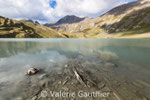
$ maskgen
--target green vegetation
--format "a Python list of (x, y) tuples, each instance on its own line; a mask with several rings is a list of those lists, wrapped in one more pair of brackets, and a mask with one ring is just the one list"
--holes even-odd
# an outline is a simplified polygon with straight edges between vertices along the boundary
[[(64, 25), (58, 25), (56, 26), (60, 28), (57, 30), (61, 30), (61, 28), (64, 32), (68, 32), (76, 35), (74, 36), (76, 37), (80, 37), (82, 36), (86, 38), (88, 37), (89, 38), (117, 38), (130, 37), (128, 38), (135, 36), (142, 38), (148, 36), (146, 37), (150, 38), (149, 34), (150, 32), (150, 7), (148, 6), (150, 3), (148, 0), (147, 3), (141, 4), (141, 1), (136, 1), (138, 2), (135, 2), (127, 4), (117, 7), (105, 14), (99, 17), (95, 18), (87, 18), (87, 19), (82, 21), (79, 23), (70, 24)], [(140, 36), (143, 34), (144, 34), (144, 36)], [(128, 7), (128, 9), (125, 8)]]
[(63, 32), (59, 32), (55, 30), (48, 27), (43, 26), (38, 24), (32, 23), (25, 20), (17, 21), (13, 20), (3, 17), (0, 16), (0, 37), (3, 38), (64, 38), (69, 37), (69, 34)]
[[(139, 5), (133, 7), (132, 5), (128, 4), (115, 8), (115, 11), (111, 12), (111, 11), (107, 13), (102, 16), (95, 18), (88, 18), (78, 23), (68, 23), (53, 26), (53, 28), (56, 27), (54, 28), (60, 31), (57, 31), (51, 28), (37, 24), (29, 22), (25, 20), (17, 21), (2, 17), (0, 17), (0, 37), (5, 37), (10, 38), (8, 37), (15, 38), (118, 38), (131, 37), (135, 36), (145, 38), (146, 36), (144, 35), (147, 35), (149, 39), (150, 37), (149, 35), (150, 31), (150, 7), (145, 4), (141, 5), (139, 2)], [(121, 7), (125, 7), (127, 6), (131, 9), (126, 9), (126, 12), (122, 11)], [(121, 11), (125, 13), (118, 13)]]
[(87, 28), (81, 31), (79, 31), (77, 32), (87, 33), (90, 29), (91, 28)]

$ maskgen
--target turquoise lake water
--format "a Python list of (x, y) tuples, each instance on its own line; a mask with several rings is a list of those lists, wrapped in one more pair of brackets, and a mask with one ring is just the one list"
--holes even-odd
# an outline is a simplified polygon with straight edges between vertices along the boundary
[[(119, 68), (115, 70), (115, 72), (114, 76), (119, 78), (120, 80), (119, 75), (122, 75), (126, 77), (130, 80), (141, 80), (145, 82), (147, 84), (146, 87), (149, 88), (150, 80), (150, 39), (0, 39), (0, 93), (0, 99), (1, 97), (6, 95), (6, 90), (10, 90), (11, 91), (9, 84), (3, 87), (3, 83), (8, 82), (12, 82), (16, 81), (16, 82), (23, 77), (23, 73), (29, 68), (32, 66), (43, 67), (49, 67), (55, 65), (60, 66), (67, 61), (72, 58), (76, 58), (80, 56), (95, 57), (99, 57), (100, 59), (101, 60), (114, 63), (118, 65), (120, 67)], [(147, 94), (148, 96), (148, 92), (150, 90), (146, 90)], [(90, 58), (91, 60), (94, 58)]]

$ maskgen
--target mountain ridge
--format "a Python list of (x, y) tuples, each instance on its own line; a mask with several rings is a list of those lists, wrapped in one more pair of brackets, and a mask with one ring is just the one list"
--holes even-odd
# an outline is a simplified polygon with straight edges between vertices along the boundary
[(148, 0), (140, 0), (138, 1), (129, 3), (121, 5), (112, 9), (106, 13), (98, 17), (94, 18), (86, 18), (83, 20), (77, 23), (68, 23), (56, 25), (55, 25), (51, 27), (57, 30), (66, 32), (74, 34), (77, 37), (86, 37), (91, 38), (89, 37), (100, 38), (117, 38), (126, 36), (129, 37), (132, 35), (146, 33), (146, 32), (150, 32), (150, 29), (147, 27), (150, 26), (150, 18), (149, 20), (150, 14), (150, 1)]
[(67, 33), (57, 31), (51, 28), (44, 26), (43, 26), (39, 24), (33, 23), (26, 20), (22, 20), (18, 21), (7, 18), (0, 16), (0, 38), (65, 38), (69, 37)]
[[(33, 21), (30, 22), (26, 20), (22, 20), (18, 21), (3, 17), (0, 16), (0, 37), (27, 38), (150, 38), (150, 27), (149, 29), (150, 23), (150, 0), (140, 0), (138, 1), (129, 3), (121, 5), (112, 9), (106, 13), (100, 16), (95, 18), (91, 18), (87, 17), (82, 18), (72, 15), (68, 15), (62, 18), (55, 23), (51, 23), (45, 24), (45, 26), (38, 24), (37, 24)], [(45, 27), (48, 26), (50, 27)]]
[(52, 27), (56, 25), (66, 24), (70, 23), (68, 24), (80, 22), (81, 21), (85, 19), (86, 18), (81, 18), (74, 15), (68, 15), (66, 16), (65, 16), (57, 21), (58, 22), (52, 23), (47, 23), (43, 25), (45, 26)]

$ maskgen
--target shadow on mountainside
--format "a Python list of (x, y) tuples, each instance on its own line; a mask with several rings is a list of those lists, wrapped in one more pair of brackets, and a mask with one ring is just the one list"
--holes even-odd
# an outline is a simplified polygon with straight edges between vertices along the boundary
[(127, 11), (135, 7), (137, 7), (141, 5), (141, 3), (136, 1), (137, 2), (133, 2), (121, 5), (117, 7), (116, 7), (108, 12), (107, 11), (108, 16), (110, 14), (111, 15), (115, 15), (116, 16), (122, 14), (123, 14)]
[(143, 33), (150, 32), (150, 27), (149, 29), (150, 23), (150, 7), (148, 7), (137, 11), (135, 10), (124, 17), (118, 22), (112, 24), (106, 25), (105, 23), (102, 27), (104, 30), (111, 34), (112, 33), (123, 33), (123, 35), (130, 35)]

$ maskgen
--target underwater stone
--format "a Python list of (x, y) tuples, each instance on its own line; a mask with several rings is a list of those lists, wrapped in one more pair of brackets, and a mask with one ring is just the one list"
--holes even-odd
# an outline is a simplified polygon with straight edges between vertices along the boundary
[(39, 79), (43, 79), (43, 78), (47, 77), (47, 74), (43, 74), (39, 76)]
[(115, 64), (107, 62), (103, 65), (106, 67), (116, 67)]

